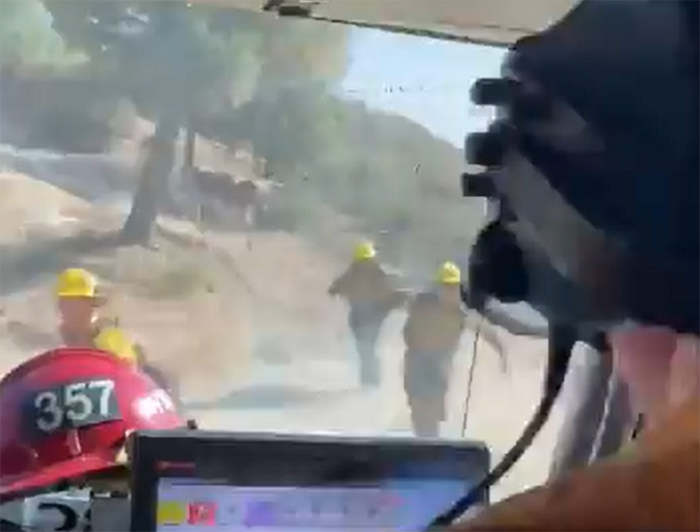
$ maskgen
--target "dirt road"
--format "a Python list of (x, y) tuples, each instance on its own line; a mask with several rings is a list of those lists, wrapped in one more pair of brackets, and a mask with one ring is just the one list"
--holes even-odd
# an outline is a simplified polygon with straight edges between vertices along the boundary
[[(400, 331), (405, 316), (399, 311), (392, 315), (383, 332), (381, 344), (384, 377), (379, 390), (363, 391), (357, 385), (355, 359), (345, 322), (345, 310), (341, 303), (325, 296), (328, 285), (343, 263), (296, 235), (285, 233), (256, 233), (251, 239), (243, 235), (208, 235), (206, 247), (182, 244), (202, 237), (188, 225), (162, 221), (172, 236), (179, 234), (181, 240), (163, 240), (158, 250), (127, 248), (81, 249), (69, 255), (59, 246), (28, 258), (36, 258), (30, 271), (16, 271), (18, 262), (0, 263), (0, 371), (5, 371), (48, 345), (56, 326), (50, 286), (60, 264), (84, 264), (106, 278), (114, 296), (110, 305), (128, 331), (148, 348), (149, 356), (183, 378), (185, 397), (190, 411), (204, 427), (234, 430), (329, 432), (344, 434), (408, 434), (408, 413), (401, 383), (402, 345)], [(508, 350), (510, 373), (503, 375), (497, 357), (483, 341), (478, 342), (475, 356), (472, 335), (467, 333), (453, 371), (449, 416), (443, 427), (443, 437), (485, 440), (492, 449), (494, 461), (499, 459), (519, 434), (538, 402), (544, 362), (544, 343), (512, 338), (503, 333)], [(29, 176), (15, 176), (14, 187), (30, 186), (33, 201), (7, 207), (0, 202), (0, 226), (23, 227), (28, 219), (45, 234), (59, 239), (83, 229), (105, 231), (117, 228), (120, 221), (118, 209), (111, 222), (102, 202), (92, 209), (71, 195), (63, 205), (53, 192), (51, 209), (42, 208), (42, 190)], [(555, 417), (533, 447), (494, 493), (495, 499), (544, 480), (558, 421)], [(28, 243), (12, 232), (0, 234), (0, 244), (21, 256)], [(462, 435), (469, 365), (476, 355), (477, 361), (466, 429)], [(70, 220), (42, 219), (42, 213), (71, 211)], [(190, 293), (155, 293), (155, 289), (180, 290), (185, 283), (198, 283)]]

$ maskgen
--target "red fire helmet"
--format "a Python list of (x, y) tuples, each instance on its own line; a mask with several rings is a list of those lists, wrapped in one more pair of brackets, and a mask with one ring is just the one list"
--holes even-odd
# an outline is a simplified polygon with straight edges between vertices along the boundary
[(41, 354), (18, 366), (0, 381), (0, 502), (32, 492), (48, 489), (62, 482), (124, 465), (116, 459), (129, 432), (142, 429), (170, 429), (186, 426), (169, 395), (135, 367), (109, 354), (93, 349), (62, 348)]

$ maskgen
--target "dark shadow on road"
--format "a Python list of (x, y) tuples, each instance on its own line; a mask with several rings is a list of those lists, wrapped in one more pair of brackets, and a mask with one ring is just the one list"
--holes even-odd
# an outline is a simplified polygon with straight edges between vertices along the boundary
[(233, 391), (223, 398), (210, 401), (193, 401), (185, 403), (184, 407), (189, 410), (243, 409), (270, 409), (301, 405), (321, 401), (339, 400), (357, 392), (356, 390), (311, 390), (295, 386), (272, 385), (268, 386), (257, 386)]
[(82, 257), (86, 255), (110, 251), (120, 245), (118, 232), (96, 234), (80, 234), (70, 237), (55, 239), (49, 239), (39, 242), (8, 245), (0, 245), (0, 295), (8, 295), (26, 288), (30, 288), (43, 281), (48, 277), (53, 277), (65, 268), (78, 266)]
[[(135, 246), (122, 238), (120, 231), (92, 231), (86, 230), (70, 236), (36, 238), (32, 241), (8, 244), (0, 244), (0, 296), (4, 296), (32, 288), (55, 277), (63, 269), (71, 267), (80, 267), (87, 259), (111, 254), (116, 248)], [(250, 286), (247, 280), (239, 270), (233, 259), (222, 250), (208, 248), (205, 243), (191, 240), (156, 226), (157, 240), (187, 249), (196, 248), (205, 250), (217, 258), (223, 267), (234, 273), (250, 291)], [(89, 269), (99, 275), (108, 275), (108, 269), (102, 272), (93, 265)], [(147, 246), (140, 246), (154, 251), (159, 247), (155, 241)]]
[(106, 154), (90, 154), (62, 153), (39, 149), (19, 149), (10, 145), (0, 144), (0, 167), (28, 175), (34, 179), (45, 182), (66, 192), (90, 202), (99, 200), (119, 192), (130, 192), (134, 185), (134, 179), (127, 177), (133, 170)]

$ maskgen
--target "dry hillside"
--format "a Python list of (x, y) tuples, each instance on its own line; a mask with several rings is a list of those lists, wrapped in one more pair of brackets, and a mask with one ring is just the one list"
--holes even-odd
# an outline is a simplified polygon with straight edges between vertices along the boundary
[[(2, 174), (3, 182), (15, 200), (0, 202), (0, 227), (33, 227), (33, 231), (5, 231), (0, 234), (0, 245), (6, 251), (0, 255), (0, 325), (3, 329), (0, 370), (6, 370), (55, 341), (55, 316), (50, 285), (59, 268), (80, 263), (94, 270), (104, 281), (111, 297), (107, 312), (120, 316), (123, 326), (144, 345), (154, 361), (182, 379), (185, 397), (204, 426), (235, 429), (341, 431), (345, 433), (382, 433), (408, 430), (408, 417), (400, 383), (402, 345), (400, 341), (401, 313), (391, 317), (383, 335), (382, 348), (386, 377), (381, 391), (372, 394), (362, 393), (356, 387), (353, 355), (345, 324), (343, 305), (325, 296), (327, 285), (343, 266), (341, 261), (289, 233), (258, 233), (250, 237), (239, 234), (201, 234), (191, 223), (162, 219), (155, 249), (116, 247), (110, 238), (124, 216), (118, 209), (94, 208), (84, 201), (22, 174)], [(503, 376), (496, 359), (485, 344), (480, 344), (467, 430), (469, 438), (484, 439), (494, 447), (494, 458), (506, 450), (524, 424), (537, 399), (543, 363), (542, 343), (510, 339), (503, 333), (509, 348), (510, 373)], [(504, 494), (543, 479), (556, 422), (500, 489)], [(450, 413), (444, 434), (454, 437), (460, 434), (464, 410), (466, 377), (471, 357), (472, 338), (467, 337), (455, 367)]]

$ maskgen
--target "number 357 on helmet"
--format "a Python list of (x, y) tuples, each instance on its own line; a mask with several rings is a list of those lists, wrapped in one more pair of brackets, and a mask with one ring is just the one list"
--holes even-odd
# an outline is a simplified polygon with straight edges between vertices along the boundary
[(178, 414), (171, 398), (148, 377), (127, 363), (94, 349), (56, 349), (35, 357), (14, 369), (0, 381), (0, 502), (48, 489), (61, 483), (82, 479), (124, 466), (123, 455), (124, 444), (129, 433), (141, 429), (166, 429), (182, 427), (186, 423)]

